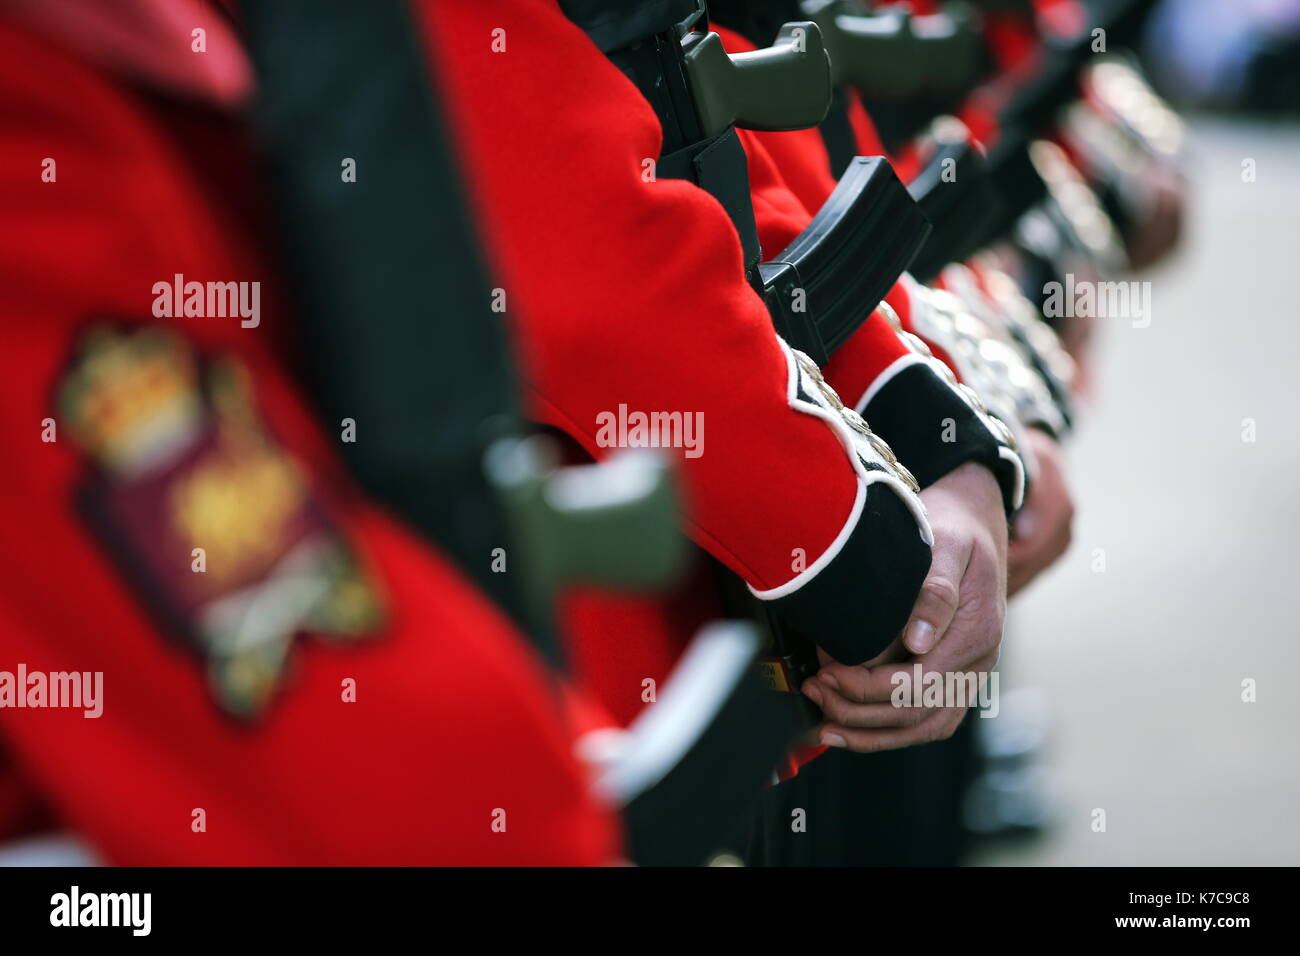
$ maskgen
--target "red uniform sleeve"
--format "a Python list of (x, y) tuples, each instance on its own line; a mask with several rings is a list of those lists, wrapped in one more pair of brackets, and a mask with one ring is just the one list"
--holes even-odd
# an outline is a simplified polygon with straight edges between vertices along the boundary
[[(757, 230), (765, 258), (775, 255), (791, 243), (809, 223), (837, 185), (830, 171), (830, 161), (818, 129), (777, 132), (738, 131), (746, 155)], [(829, 382), (848, 404), (861, 409), (860, 399), (889, 367), (911, 353), (880, 314), (872, 314), (838, 350), (823, 370)], [(753, 43), (734, 31), (714, 26), (729, 52), (743, 52), (756, 49)]]
[[(469, 1), (428, 4), (426, 30), (441, 59), (441, 72), (486, 232), (522, 346), (535, 415), (575, 436), (597, 458), (607, 452), (597, 441), (598, 415), (618, 411), (702, 413), (706, 437), (703, 455), (680, 458), (692, 536), (758, 591), (781, 589), (806, 572), (797, 571), (796, 552), (812, 562), (838, 547), (860, 501), (861, 483), (841, 442), (825, 421), (791, 407), (791, 360), (773, 331), (765, 307), (743, 278), (741, 248), (727, 214), (712, 197), (691, 184), (642, 175), (661, 148), (657, 117), (637, 90), (552, 3), (514, 0), (491, 7)], [(494, 53), (490, 34), (498, 27), (505, 31), (506, 50)], [(795, 202), (784, 214), (802, 213)]]
[[(1000, 432), (990, 425), (983, 409), (975, 406), (943, 379), (950, 371), (942, 354), (935, 359), (898, 334), (878, 309), (869, 316), (827, 362), (824, 372), (829, 383), (888, 441), (924, 487), (971, 459), (985, 461), (1002, 480), (1008, 509), (1017, 508), (1023, 493), (1023, 476), (1018, 457), (1000, 446)], [(776, 132), (740, 131), (746, 153), (757, 228), (765, 255), (776, 254), (799, 234), (834, 189), (828, 154), (817, 129)], [(905, 275), (885, 299), (908, 314), (911, 278)], [(753, 44), (733, 31), (717, 29), (729, 51), (753, 50)], [(934, 422), (956, 422), (955, 435), (944, 435)], [(800, 184), (803, 193), (796, 199), (792, 183)], [(856, 98), (849, 107), (863, 112)], [(869, 128), (860, 123), (854, 126), (868, 133)]]

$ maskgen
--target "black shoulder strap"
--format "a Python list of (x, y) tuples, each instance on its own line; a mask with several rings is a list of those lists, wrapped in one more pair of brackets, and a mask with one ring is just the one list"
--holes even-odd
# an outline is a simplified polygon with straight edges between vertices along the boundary
[[(309, 388), (325, 422), (356, 419), (358, 440), (341, 446), (343, 455), (363, 485), (445, 550), (470, 577), (522, 625), (526, 615), (513, 575), (490, 572), (490, 554), (507, 539), (501, 507), (482, 471), (488, 421), (503, 432), (517, 423), (514, 375), (500, 315), (491, 312), (491, 291), (458, 178), (413, 22), (404, 3), (279, 2), (246, 6), (250, 47), (260, 82), (256, 117), (270, 164), (299, 311)], [(554, 661), (558, 656), (553, 639), (530, 620), (526, 625)]]

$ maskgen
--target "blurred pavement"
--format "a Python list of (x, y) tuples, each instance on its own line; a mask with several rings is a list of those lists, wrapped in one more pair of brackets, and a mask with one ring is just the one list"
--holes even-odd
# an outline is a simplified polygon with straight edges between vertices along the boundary
[[(1070, 455), (1079, 510), (1071, 553), (1015, 604), (1004, 652), (1002, 689), (1036, 685), (1051, 694), (1054, 717), (1050, 757), (1061, 791), (1061, 822), (1054, 831), (1030, 843), (996, 844), (973, 857), (976, 864), (1300, 864), (1300, 375), (1300, 126), (1197, 119), (1190, 126), (1192, 204), (1184, 247), (1167, 265), (1136, 277), (1152, 281), (1152, 323), (1144, 329), (1120, 319), (1099, 319), (1096, 393)], [(1241, 703), (1243, 678), (1257, 681), (1257, 703)], [(1091, 831), (1093, 807), (1106, 810), (1107, 832)], [(1242, 161), (1255, 159), (1257, 182), (1242, 183)], [(1256, 442), (1243, 442), (1243, 418), (1256, 420)], [(1093, 572), (1094, 549), (1104, 549), (1105, 572)]]

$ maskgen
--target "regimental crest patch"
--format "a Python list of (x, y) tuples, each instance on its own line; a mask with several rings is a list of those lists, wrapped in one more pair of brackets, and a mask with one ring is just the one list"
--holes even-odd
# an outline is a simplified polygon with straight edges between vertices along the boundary
[(384, 614), (377, 589), (313, 495), (309, 474), (268, 432), (257, 411), (247, 367), (233, 358), (201, 359), (177, 333), (160, 325), (123, 329), (101, 326), (89, 330), (57, 391), (58, 412), (91, 465), (78, 493), (80, 508), (126, 578), (162, 625), (203, 659), (214, 696), (223, 710), (244, 721), (263, 714), (284, 677), (295, 636), (303, 631), (335, 643), (354, 643), (378, 631)]

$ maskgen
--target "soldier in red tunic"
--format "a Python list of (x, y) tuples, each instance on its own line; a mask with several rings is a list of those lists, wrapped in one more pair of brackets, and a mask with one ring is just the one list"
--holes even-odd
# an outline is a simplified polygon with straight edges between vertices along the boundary
[(302, 324), (277, 259), (263, 172), (249, 135), (251, 76), (231, 19), (204, 3), (140, 0), (130, 3), (14, 4), (0, 19), (0, 86), (4, 99), (0, 300), (6, 335), (0, 391), (4, 499), (11, 504), (0, 562), (0, 836), (54, 827), (75, 832), (101, 859), (117, 864), (601, 864), (619, 857), (616, 820), (590, 793), (552, 678), (509, 622), (435, 549), (358, 490), (342, 466), (337, 435), (322, 432), (297, 377)]

